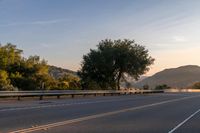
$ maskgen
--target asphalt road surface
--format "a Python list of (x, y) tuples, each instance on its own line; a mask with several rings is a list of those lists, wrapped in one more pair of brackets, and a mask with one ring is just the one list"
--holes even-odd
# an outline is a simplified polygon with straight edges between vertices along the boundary
[(30, 132), (39, 133), (200, 133), (200, 93), (164, 93), (162, 94), (134, 95), (118, 96), (95, 97), (85, 98), (52, 100), (46, 100), (40, 101), (36, 100), (32, 101), (0, 101), (0, 133), (26, 133)]

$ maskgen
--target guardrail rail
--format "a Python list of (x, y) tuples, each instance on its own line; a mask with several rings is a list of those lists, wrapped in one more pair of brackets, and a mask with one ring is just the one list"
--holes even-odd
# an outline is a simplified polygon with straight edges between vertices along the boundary
[(62, 96), (71, 96), (73, 98), (77, 95), (83, 95), (81, 96), (92, 95), (96, 96), (99, 95), (104, 95), (102, 96), (111, 95), (120, 95), (137, 94), (155, 93), (162, 93), (165, 91), (159, 90), (118, 90), (120, 91), (116, 90), (52, 90), (50, 91), (0, 91), (0, 98), (17, 97), (18, 101), (19, 100), (23, 97), (39, 97), (39, 100), (42, 100), (46, 95), (46, 97), (55, 96), (59, 99)]

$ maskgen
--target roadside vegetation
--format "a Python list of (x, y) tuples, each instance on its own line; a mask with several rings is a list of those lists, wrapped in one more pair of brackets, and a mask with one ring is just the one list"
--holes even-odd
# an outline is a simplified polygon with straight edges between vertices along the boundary
[[(0, 45), (0, 90), (50, 90), (54, 89), (58, 90), (71, 89), (97, 89), (104, 90), (108, 89), (119, 90), (121, 82), (126, 82), (126, 76), (132, 77), (135, 81), (142, 75), (146, 73), (150, 69), (149, 66), (153, 64), (154, 60), (149, 54), (148, 50), (144, 46), (137, 44), (132, 40), (125, 39), (123, 40), (111, 40), (107, 39), (102, 41), (97, 45), (97, 49), (91, 49), (89, 53), (83, 56), (83, 60), (81, 66), (82, 67), (78, 72), (78, 76), (73, 74), (65, 74), (58, 78), (54, 76), (57, 73), (51, 74), (50, 71), (53, 68), (48, 65), (46, 60), (42, 59), (38, 56), (31, 56), (27, 58), (23, 57), (23, 50), (17, 48), (16, 45), (9, 43), (5, 45)], [(127, 85), (130, 86), (128, 83), (127, 81)]]
[(159, 90), (170, 89), (171, 87), (165, 84), (161, 84), (163, 85), (157, 85), (155, 88), (155, 90)]
[(52, 76), (49, 73), (49, 65), (48, 65), (46, 60), (42, 59), (41, 60), (39, 56), (31, 56), (27, 58), (26, 58), (22, 56), (23, 50), (19, 49), (15, 45), (8, 43), (8, 44), (0, 46), (0, 90), (40, 90), (44, 89), (48, 90), (55, 89), (68, 89), (72, 88), (74, 89), (78, 89), (80, 88), (79, 79), (78, 77), (73, 75), (69, 74), (64, 75), (62, 78), (56, 79)]
[(200, 82), (197, 82), (195, 83), (190, 87), (193, 89), (200, 89)]

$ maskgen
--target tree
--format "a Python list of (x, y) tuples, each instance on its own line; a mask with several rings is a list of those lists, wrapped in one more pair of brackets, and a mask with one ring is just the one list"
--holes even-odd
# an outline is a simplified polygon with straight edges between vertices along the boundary
[(9, 66), (15, 64), (16, 62), (16, 64), (20, 63), (21, 57), (21, 55), (23, 51), (19, 49), (16, 48), (16, 45), (14, 45), (10, 43), (6, 44), (5, 46), (1, 46), (0, 44), (0, 69), (6, 70), (4, 69), (9, 69)]
[(23, 50), (17, 49), (16, 45), (14, 45), (10, 43), (9, 43), (5, 45), (4, 46), (0, 44), (0, 90), (9, 90), (13, 89), (24, 90), (31, 90), (48, 89), (46, 90), (53, 89), (70, 89), (68, 88), (79, 89), (80, 85), (79, 78), (75, 76), (70, 75), (66, 75), (61, 79), (57, 79), (50, 75), (49, 72), (49, 65), (48, 65), (46, 60), (41, 60), (39, 56), (31, 56), (25, 59), (22, 55)]
[(10, 86), (10, 82), (8, 78), (8, 73), (6, 71), (2, 70), (0, 70), (0, 90), (9, 90)]
[(59, 80), (59, 84), (58, 87), (62, 89), (80, 89), (80, 81), (79, 83), (80, 79), (78, 77), (71, 74), (65, 74), (63, 77), (58, 79)]
[[(48, 66), (46, 61), (44, 60), (40, 60), (40, 57), (38, 56), (31, 56), (27, 59), (25, 59), (21, 60), (20, 66), (18, 70), (17, 68), (17, 72), (13, 72), (13, 76), (11, 77), (11, 81), (14, 85), (23, 90), (29, 90), (42, 89), (43, 85), (45, 85), (46, 89), (50, 89), (51, 88), (50, 84), (51, 85), (52, 80), (48, 72)], [(18, 76), (15, 74), (19, 72)]]
[(88, 54), (83, 56), (83, 61), (81, 65), (82, 67), (78, 74), (81, 78), (81, 82), (83, 87), (85, 88), (89, 86), (90, 82), (94, 82), (98, 84), (102, 89), (120, 89), (120, 80), (126, 77), (124, 76), (127, 75), (137, 80), (138, 79), (140, 75), (145, 74), (149, 69), (149, 65), (153, 64), (154, 60), (150, 55), (149, 57), (148, 50), (144, 48), (146, 47), (136, 44), (134, 41), (126, 39), (122, 40), (114, 40), (114, 41), (106, 39), (107, 40), (102, 40), (97, 46), (97, 47), (96, 51), (91, 49), (89, 53)]
[[(6, 68), (8, 73), (9, 73), (9, 77), (12, 85), (16, 87), (21, 90), (23, 90), (48, 89), (56, 88), (56, 84), (54, 86), (55, 81), (54, 81), (53, 77), (50, 76), (48, 70), (49, 72), (49, 66), (47, 65), (47, 61), (43, 60), (41, 60), (39, 56), (31, 56), (28, 58), (21, 58), (17, 63), (13, 63), (7, 66)], [(44, 87), (46, 88), (43, 88)]]

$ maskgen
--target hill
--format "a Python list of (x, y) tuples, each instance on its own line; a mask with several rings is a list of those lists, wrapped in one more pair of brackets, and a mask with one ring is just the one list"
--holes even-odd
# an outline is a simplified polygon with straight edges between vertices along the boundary
[(60, 67), (53, 66), (49, 66), (49, 74), (55, 78), (56, 79), (57, 79), (65, 75), (66, 74), (71, 74), (77, 76), (77, 73), (74, 71), (68, 69), (64, 69)]
[(168, 69), (162, 70), (164, 71), (159, 72), (152, 76), (144, 79), (144, 80), (141, 81), (136, 83), (134, 86), (137, 87), (141, 88), (145, 85), (149, 85), (151, 89), (158, 85), (166, 84), (171, 87), (178, 88), (186, 88), (196, 82), (200, 81), (200, 67), (198, 66), (193, 65), (189, 65), (187, 66), (183, 66), (176, 68)]
[(126, 81), (122, 81), (120, 85), (122, 88), (127, 88), (127, 83), (129, 83), (130, 87), (134, 87), (135, 84), (145, 79), (146, 78), (148, 77), (146, 76), (142, 76), (137, 80), (135, 80), (135, 79), (131, 77), (126, 77), (126, 79), (125, 77)]

